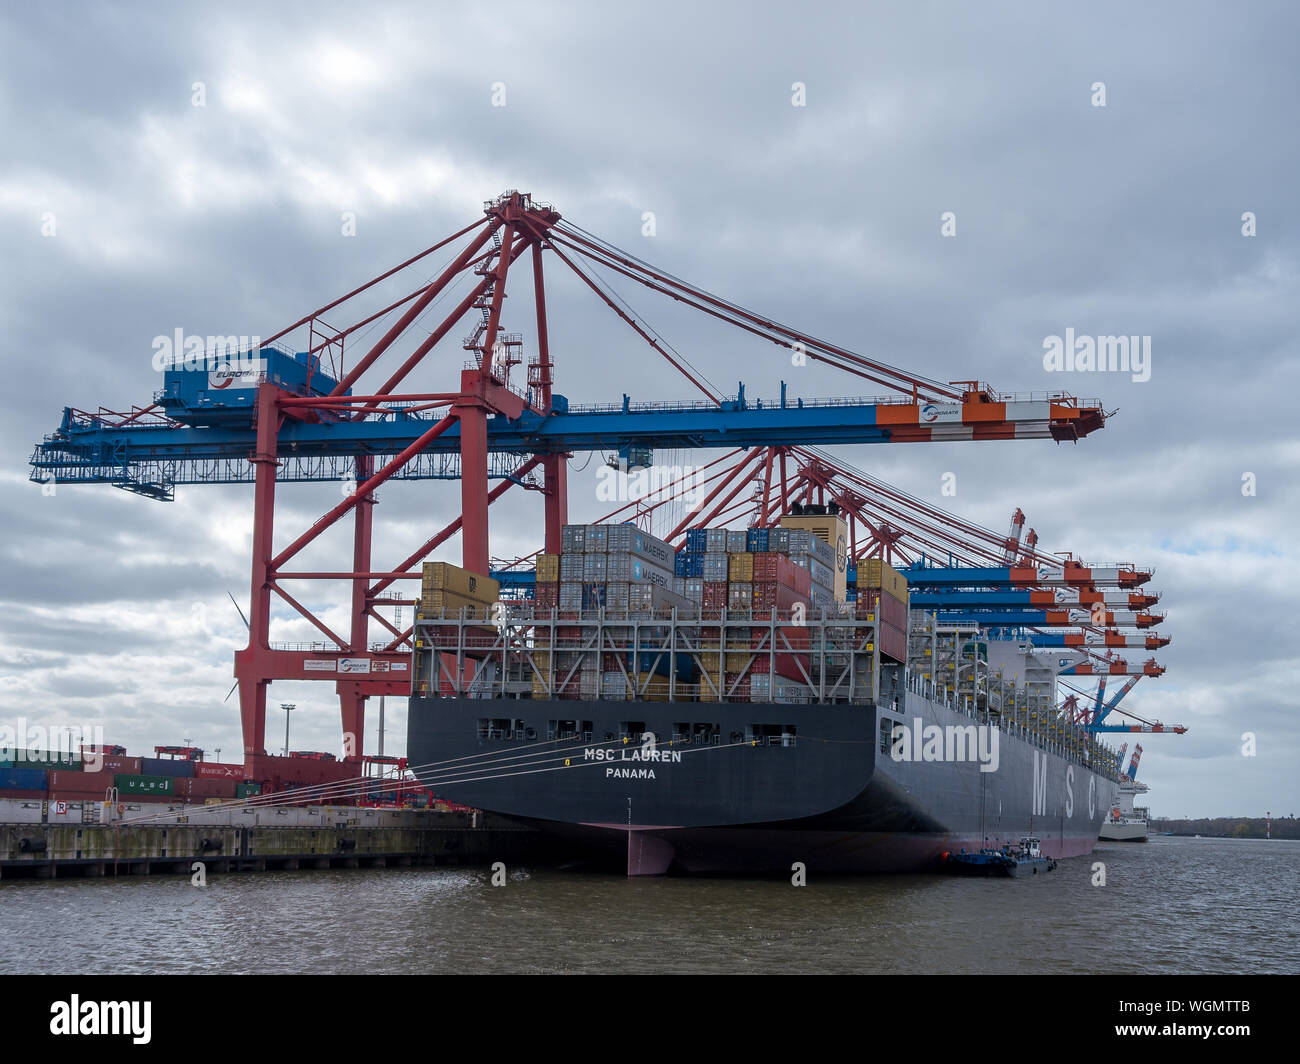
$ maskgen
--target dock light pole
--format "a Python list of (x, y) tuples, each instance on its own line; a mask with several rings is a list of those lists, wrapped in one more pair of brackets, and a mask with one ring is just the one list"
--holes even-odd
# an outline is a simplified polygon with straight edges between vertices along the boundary
[(290, 703), (282, 703), (281, 708), (286, 712), (286, 729), (284, 751), (284, 756), (289, 757), (289, 714), (296, 709), (296, 704)]

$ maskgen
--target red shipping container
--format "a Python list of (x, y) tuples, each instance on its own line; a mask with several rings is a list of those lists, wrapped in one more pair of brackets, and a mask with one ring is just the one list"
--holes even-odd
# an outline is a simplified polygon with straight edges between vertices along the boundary
[(142, 758), (122, 755), (104, 755), (99, 770), (115, 774), (138, 775), (142, 774)]
[(773, 581), (753, 584), (753, 609), (757, 612), (770, 613), (774, 608), (780, 615), (789, 613), (801, 602), (806, 608), (810, 605), (807, 596), (783, 584)]
[(702, 605), (705, 610), (722, 610), (727, 608), (728, 585), (724, 582), (706, 582), (703, 586), (703, 596)]
[(182, 796), (194, 801), (200, 802), (207, 798), (234, 798), (236, 781), (231, 779), (193, 778), (191, 779), (177, 779), (178, 790)]
[(558, 583), (537, 583), (535, 590), (535, 608), (549, 610), (558, 608)]
[(46, 800), (46, 791), (42, 790), (38, 791), (11, 789), (0, 789), (0, 798), (10, 798), (32, 800)]
[(233, 764), (209, 762), (196, 762), (194, 768), (194, 778), (203, 779), (210, 779), (231, 780), (237, 782), (244, 780), (245, 776), (243, 764)]
[(62, 792), (95, 793), (102, 799), (106, 789), (114, 785), (114, 773), (109, 771), (93, 772), (80, 772), (61, 770), (54, 770), (49, 773), (48, 787), (51, 792)]
[(748, 673), (743, 675), (738, 673), (726, 673), (723, 686), (720, 693), (729, 701), (748, 701), (750, 697), (751, 683)]
[(888, 623), (883, 623), (878, 626), (879, 647), (881, 655), (902, 663), (906, 663), (907, 653), (907, 636), (906, 631)]
[(891, 595), (884, 594), (878, 589), (859, 588), (855, 615), (862, 619), (868, 614), (873, 614), (879, 624), (889, 624), (897, 628), (906, 630), (908, 607)]

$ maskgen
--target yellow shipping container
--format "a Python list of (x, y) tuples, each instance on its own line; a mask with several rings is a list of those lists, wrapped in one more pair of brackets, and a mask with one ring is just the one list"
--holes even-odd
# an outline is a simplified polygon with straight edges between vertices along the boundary
[(860, 559), (857, 571), (857, 586), (861, 589), (878, 589), (899, 601), (906, 603), (908, 599), (908, 587), (906, 578), (896, 570), (878, 558)]
[(748, 583), (753, 581), (753, 554), (748, 552), (738, 552), (729, 555), (729, 580), (733, 582)]
[(448, 591), (426, 591), (421, 594), (418, 610), (419, 616), (438, 616), (445, 613), (448, 617), (457, 616), (463, 608), (466, 619), (489, 620), (493, 603), (480, 600)]
[(712, 675), (716, 675), (721, 667), (721, 655), (716, 652), (700, 653), (700, 659), (701, 667)]
[(560, 579), (560, 556), (556, 554), (543, 554), (537, 556), (535, 569), (536, 573), (536, 579), (538, 583), (555, 583)]
[(425, 562), (422, 571), (422, 588), (423, 592), (436, 591), (451, 592), (481, 602), (496, 602), (499, 596), (499, 583), (489, 577), (477, 574), (445, 562)]

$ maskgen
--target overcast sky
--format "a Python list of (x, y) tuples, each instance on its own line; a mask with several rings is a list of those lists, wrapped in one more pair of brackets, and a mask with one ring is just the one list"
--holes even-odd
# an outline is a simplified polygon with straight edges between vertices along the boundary
[[(842, 448), (843, 459), (917, 496), (1000, 531), (1019, 505), (1048, 550), (1154, 566), (1172, 645), (1158, 655), (1170, 671), (1140, 684), (1125, 705), (1190, 732), (1146, 738), (1142, 772), (1157, 816), (1300, 814), (1297, 638), (1298, 284), (1296, 9), (1284, 3), (768, 5), (634, 5), (0, 5), (0, 331), (5, 368), (0, 721), (95, 725), (134, 753), (187, 738), (234, 761), (242, 743), (230, 661), (245, 632), (226, 592), (247, 603), (252, 493), (247, 487), (183, 487), (164, 505), (108, 487), (59, 486), (52, 497), (28, 481), (31, 446), (58, 425), (61, 409), (145, 405), (162, 382), (150, 364), (156, 335), (267, 334), (482, 215), (482, 201), (513, 187), (555, 204), (568, 220), (714, 292), (848, 347), (939, 380), (981, 378), (1004, 392), (1067, 388), (1117, 411), (1104, 430), (1076, 445), (1035, 441)], [(554, 270), (550, 309), (557, 389), (577, 402), (691, 398), (691, 390), (589, 294)], [(761, 395), (869, 394), (872, 389), (828, 370), (790, 367), (788, 356), (622, 287), (632, 304), (719, 387)], [(381, 492), (374, 558), (383, 569), (459, 513), (456, 485), (423, 481)], [(1151, 336), (1152, 375), (1046, 373), (1043, 339), (1065, 332)], [(338, 750), (338, 712), (330, 684), (276, 683), (269, 704), (294, 700), (292, 747)], [(530, 492), (494, 508), (493, 555), (514, 556), (538, 547), (541, 500)], [(332, 485), (281, 488), (277, 542), (285, 544), (339, 496)], [(458, 331), (410, 383), (447, 390), (463, 362)], [(587, 456), (576, 457), (570, 506), (575, 521), (600, 515)], [(334, 628), (346, 627), (343, 593), (324, 586), (304, 596)], [(347, 564), (344, 528), (303, 558)], [(388, 751), (404, 745), (404, 701), (390, 700)], [(279, 614), (276, 640), (313, 639), (306, 622)], [(532, 337), (524, 298), (506, 326)], [(282, 745), (283, 713), (271, 710), (268, 748)], [(376, 704), (371, 700), (366, 747), (375, 748)], [(939, 495), (947, 472), (956, 473), (957, 497)], [(1244, 732), (1256, 735), (1257, 756), (1241, 755)]]

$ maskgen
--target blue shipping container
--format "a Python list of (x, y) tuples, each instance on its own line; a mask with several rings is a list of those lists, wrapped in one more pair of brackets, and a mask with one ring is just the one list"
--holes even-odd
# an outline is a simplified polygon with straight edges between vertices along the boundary
[(194, 763), (187, 760), (154, 758), (156, 759), (144, 758), (142, 762), (141, 775), (167, 776), (179, 778), (192, 778), (194, 774)]
[(688, 556), (684, 553), (677, 553), (674, 557), (674, 576), (683, 578), (687, 576), (687, 564)]
[(748, 530), (747, 535), (747, 551), (752, 552), (766, 552), (768, 549), (768, 529), (764, 528), (753, 528)]
[(706, 550), (708, 529), (691, 529), (687, 531), (686, 542), (686, 551), (702, 553)]
[(47, 774), (45, 770), (36, 769), (6, 768), (0, 770), (0, 789), (43, 791), (47, 790)]

